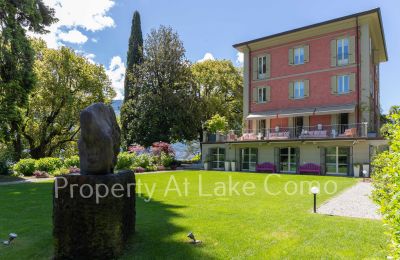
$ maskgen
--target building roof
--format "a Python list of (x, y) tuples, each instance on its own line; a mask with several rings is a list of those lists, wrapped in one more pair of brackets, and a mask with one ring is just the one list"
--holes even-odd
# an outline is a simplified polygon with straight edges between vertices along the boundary
[(383, 48), (384, 56), (380, 61), (387, 61), (388, 58), (386, 46), (380, 8), (376, 8), (370, 10), (349, 15), (334, 19), (302, 27), (263, 37), (239, 43), (233, 45), (233, 47), (242, 52), (244, 48), (250, 48), (251, 50), (251, 46), (257, 43), (266, 42), (269, 40), (296, 34), (296, 33), (305, 31), (313, 29), (320, 27), (328, 26), (333, 24), (342, 22), (348, 20), (354, 20), (354, 18), (367, 17), (365, 18), (373, 19), (375, 23), (379, 24), (377, 30), (380, 32), (377, 32), (379, 36), (379, 40)]

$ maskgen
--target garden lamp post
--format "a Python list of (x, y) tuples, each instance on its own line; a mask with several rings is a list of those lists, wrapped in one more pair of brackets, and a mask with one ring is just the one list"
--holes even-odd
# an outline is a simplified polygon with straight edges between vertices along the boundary
[(319, 188), (314, 186), (314, 187), (311, 188), (311, 193), (313, 194), (314, 198), (314, 203), (313, 212), (316, 213), (316, 197), (319, 192)]
[(361, 171), (363, 172), (363, 181), (365, 182), (368, 174), (369, 173), (365, 170)]

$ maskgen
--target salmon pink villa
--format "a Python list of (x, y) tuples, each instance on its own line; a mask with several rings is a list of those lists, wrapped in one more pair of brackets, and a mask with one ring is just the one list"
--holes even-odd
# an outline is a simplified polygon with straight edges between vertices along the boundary
[(233, 130), (223, 134), (217, 134), (215, 139), (209, 135), (205, 136), (202, 145), (202, 159), (208, 169), (218, 169), (248, 171), (266, 171), (286, 173), (296, 173), (305, 172), (352, 176), (360, 176), (360, 168), (369, 172), (369, 164), (374, 153), (386, 146), (386, 142), (380, 135), (380, 101), (379, 64), (388, 60), (382, 23), (380, 9), (375, 9), (359, 13), (269, 36), (236, 44), (232, 46), (244, 54), (243, 119), (243, 130)]

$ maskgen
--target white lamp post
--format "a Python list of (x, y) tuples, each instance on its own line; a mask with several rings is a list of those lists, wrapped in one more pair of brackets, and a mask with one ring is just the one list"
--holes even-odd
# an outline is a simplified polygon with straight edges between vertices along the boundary
[(315, 186), (311, 188), (311, 192), (314, 196), (314, 205), (313, 212), (316, 213), (316, 196), (319, 192), (319, 188)]

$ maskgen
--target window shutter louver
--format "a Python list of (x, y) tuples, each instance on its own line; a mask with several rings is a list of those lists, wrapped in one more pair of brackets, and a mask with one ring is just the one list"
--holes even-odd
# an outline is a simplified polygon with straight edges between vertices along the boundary
[(337, 94), (337, 76), (332, 76), (331, 79), (331, 93), (333, 94)]
[(305, 45), (304, 48), (304, 60), (305, 64), (307, 62), (309, 62), (309, 45)]
[(337, 42), (335, 38), (333, 41), (332, 39), (330, 45), (331, 51), (331, 66), (334, 67), (336, 66), (337, 62), (337, 44), (336, 46)]
[(356, 86), (355, 77), (355, 73), (351, 73), (349, 76), (350, 79), (349, 82), (350, 80), (349, 84), (349, 88), (351, 92), (354, 92), (355, 90), (355, 84)]
[(270, 78), (271, 64), (271, 56), (270, 54), (266, 54), (266, 78)]
[(270, 88), (272, 87), (268, 86), (266, 88), (266, 100), (267, 102), (270, 101), (270, 91), (271, 93)]
[(309, 97), (309, 80), (304, 80), (304, 97)]
[(294, 84), (293, 82), (289, 82), (289, 99), (293, 99), (294, 97)]
[(257, 80), (258, 78), (258, 59), (257, 57), (253, 57), (252, 62), (252, 74), (253, 74), (252, 76), (253, 80)]
[(289, 57), (289, 65), (293, 65), (294, 63), (294, 49), (292, 48), (289, 49), (289, 55), (288, 53)]
[(350, 64), (354, 64), (355, 62), (356, 53), (355, 52), (355, 36), (350, 36), (349, 39), (349, 62)]
[(257, 103), (258, 101), (258, 89), (257, 87), (253, 87), (252, 92), (253, 102)]
[(320, 150), (320, 161), (321, 171), (321, 175), (325, 175), (326, 174), (325, 157), (326, 153), (326, 149), (325, 147), (321, 147)]

